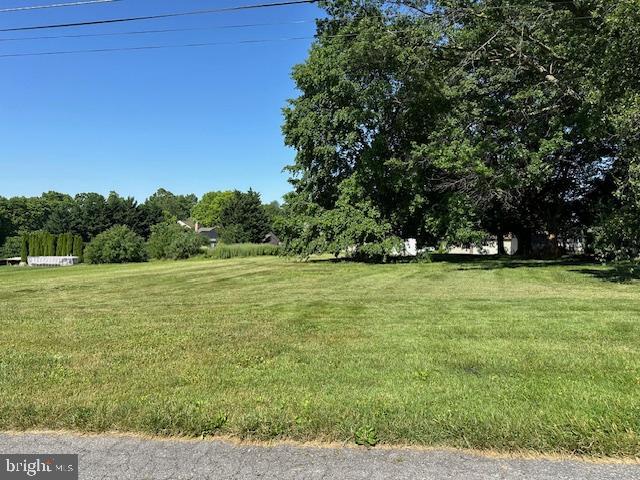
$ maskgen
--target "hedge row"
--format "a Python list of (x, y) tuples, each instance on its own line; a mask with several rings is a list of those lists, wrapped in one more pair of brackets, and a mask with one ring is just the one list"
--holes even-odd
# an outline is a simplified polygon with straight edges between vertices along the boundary
[(276, 256), (281, 254), (281, 249), (278, 245), (264, 244), (257, 244), (245, 243), (243, 244), (219, 244), (214, 248), (206, 252), (205, 257), (217, 259), (227, 259), (237, 257), (270, 256)]
[(39, 231), (25, 234), (22, 235), (21, 250), (21, 255), (22, 261), (26, 262), (28, 256), (72, 256), (83, 257), (84, 243), (80, 236), (69, 233), (65, 233), (57, 235), (46, 232)]

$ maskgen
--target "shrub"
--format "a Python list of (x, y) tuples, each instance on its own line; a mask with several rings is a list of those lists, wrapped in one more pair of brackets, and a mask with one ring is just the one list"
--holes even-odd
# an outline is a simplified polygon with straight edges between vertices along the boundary
[(123, 226), (115, 226), (96, 236), (86, 247), (84, 253), (84, 258), (86, 262), (94, 264), (111, 263), (142, 262), (147, 260), (147, 252), (145, 243), (143, 238), (134, 232), (129, 227)]
[(631, 261), (640, 259), (640, 210), (633, 208), (626, 208), (622, 207), (617, 210), (611, 209), (601, 214), (592, 230), (594, 251), (598, 258), (605, 261)]
[(158, 259), (184, 259), (200, 253), (202, 247), (208, 243), (206, 239), (192, 230), (187, 230), (176, 223), (170, 222), (164, 222), (151, 227), (151, 235), (148, 242), (148, 250), (151, 257)]
[(418, 263), (431, 263), (432, 261), (431, 255), (427, 250), (423, 250), (423, 251), (418, 252), (414, 260)]
[(220, 244), (206, 253), (207, 258), (226, 259), (237, 257), (268, 256), (276, 256), (280, 254), (281, 250), (280, 246), (268, 244)]
[(359, 445), (371, 447), (377, 445), (378, 441), (378, 436), (376, 431), (373, 427), (367, 426), (362, 426), (357, 429), (356, 430), (354, 435), (355, 439), (355, 443)]
[(18, 257), (21, 256), (22, 236), (13, 236), (6, 238), (5, 242), (0, 250), (0, 258)]

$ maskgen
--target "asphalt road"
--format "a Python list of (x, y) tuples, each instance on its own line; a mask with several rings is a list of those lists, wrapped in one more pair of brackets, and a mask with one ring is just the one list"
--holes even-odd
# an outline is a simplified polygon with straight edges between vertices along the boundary
[(240, 445), (218, 441), (153, 440), (123, 436), (80, 436), (64, 434), (12, 434), (0, 433), (0, 453), (47, 454), (79, 453), (80, 479), (92, 480), (231, 479), (245, 480), (256, 479), (338, 479), (342, 480), (361, 479), (427, 479), (431, 480), (450, 479), (474, 480), (479, 479), (494, 479), (561, 480), (565, 479), (594, 480), (640, 480), (640, 464), (599, 464), (573, 460), (515, 459), (484, 457), (461, 452), (402, 449), (319, 448), (286, 445), (270, 446)]

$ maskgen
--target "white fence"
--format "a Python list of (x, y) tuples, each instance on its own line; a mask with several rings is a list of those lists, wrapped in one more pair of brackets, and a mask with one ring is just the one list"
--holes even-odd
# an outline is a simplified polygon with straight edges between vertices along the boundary
[(75, 256), (27, 256), (27, 262), (29, 266), (40, 267), (72, 266), (79, 263), (79, 257)]

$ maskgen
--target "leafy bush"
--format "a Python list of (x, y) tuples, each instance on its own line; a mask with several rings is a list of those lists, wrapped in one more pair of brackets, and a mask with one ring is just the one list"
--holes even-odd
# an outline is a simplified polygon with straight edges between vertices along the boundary
[(366, 192), (357, 185), (353, 177), (342, 182), (339, 186), (339, 196), (333, 209), (327, 210), (309, 203), (302, 195), (290, 194), (287, 199), (287, 209), (282, 226), (287, 252), (305, 257), (319, 253), (331, 253), (337, 257), (341, 254), (363, 261), (384, 261), (402, 251), (404, 242), (393, 233), (390, 223), (384, 219), (380, 211), (370, 199), (366, 198)]
[(431, 255), (429, 251), (424, 250), (419, 252), (418, 252), (414, 260), (418, 263), (431, 263), (432, 261)]
[(592, 231), (593, 237), (593, 246), (597, 257), (602, 260), (607, 261), (621, 261), (638, 260), (640, 257), (640, 213), (637, 209), (621, 208), (616, 211), (612, 209), (605, 214), (601, 215)]
[(359, 445), (373, 447), (378, 443), (378, 436), (376, 431), (373, 427), (367, 426), (362, 426), (357, 429), (356, 430), (354, 435), (355, 439), (355, 443)]
[(18, 257), (21, 256), (21, 248), (22, 240), (21, 236), (14, 236), (6, 238), (6, 239), (3, 245), (0, 249), (0, 258)]
[(148, 250), (151, 257), (158, 259), (183, 259), (188, 258), (201, 252), (201, 248), (208, 243), (207, 239), (198, 234), (192, 230), (187, 230), (176, 223), (170, 222), (164, 222), (151, 227), (151, 235), (148, 242)]
[(206, 253), (207, 258), (226, 259), (238, 257), (267, 256), (276, 256), (281, 253), (281, 249), (278, 245), (264, 244), (253, 244), (246, 243), (242, 244), (219, 244), (214, 248)]
[(129, 227), (123, 226), (115, 226), (96, 236), (86, 247), (84, 253), (84, 258), (86, 262), (94, 264), (109, 263), (142, 262), (147, 260), (147, 252), (145, 243), (143, 238), (134, 232)]

